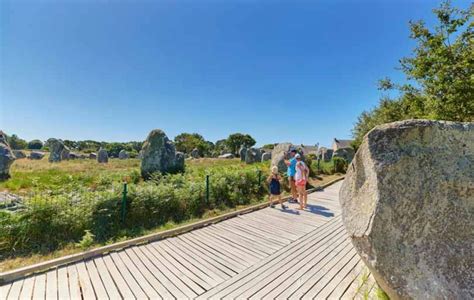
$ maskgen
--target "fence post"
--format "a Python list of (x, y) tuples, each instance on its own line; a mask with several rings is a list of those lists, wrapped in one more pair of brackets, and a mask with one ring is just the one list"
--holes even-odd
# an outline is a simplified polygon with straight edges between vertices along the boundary
[(258, 185), (260, 188), (261, 184), (261, 179), (262, 171), (260, 170), (258, 170)]
[(318, 172), (319, 175), (321, 173), (320, 166), (320, 160), (322, 159), (318, 158), (317, 166)]
[(209, 205), (209, 193), (210, 195), (209, 179), (210, 175), (206, 175), (206, 204)]
[(126, 210), (127, 191), (127, 184), (128, 183), (124, 182), (123, 189), (123, 195), (122, 200), (121, 213), (122, 223), (124, 223), (125, 222)]

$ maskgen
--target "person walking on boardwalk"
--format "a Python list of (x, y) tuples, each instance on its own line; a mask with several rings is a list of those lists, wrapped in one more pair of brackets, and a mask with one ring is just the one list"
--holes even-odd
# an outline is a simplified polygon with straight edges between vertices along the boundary
[(290, 202), (296, 202), (297, 200), (297, 192), (295, 182), (295, 178), (294, 178), (296, 171), (296, 164), (297, 162), (295, 158), (297, 151), (294, 149), (292, 149), (289, 154), (291, 158), (287, 161), (284, 162), (288, 165), (287, 171), (288, 179), (290, 185), (291, 193), (291, 197), (289, 201)]
[(270, 193), (269, 198), (269, 204), (271, 208), (275, 207), (276, 206), (273, 204), (273, 200), (276, 196), (278, 198), (280, 205), (282, 209), (286, 209), (286, 207), (283, 203), (281, 195), (281, 177), (278, 172), (278, 167), (274, 166), (272, 166), (270, 175), (267, 179), (267, 183), (269, 184)]
[(309, 170), (305, 163), (303, 162), (300, 154), (296, 154), (295, 156), (296, 162), (297, 160), (296, 166), (295, 181), (296, 187), (298, 194), (300, 207), (298, 208), (301, 210), (306, 208), (307, 206), (307, 199), (306, 184), (308, 179), (309, 171)]

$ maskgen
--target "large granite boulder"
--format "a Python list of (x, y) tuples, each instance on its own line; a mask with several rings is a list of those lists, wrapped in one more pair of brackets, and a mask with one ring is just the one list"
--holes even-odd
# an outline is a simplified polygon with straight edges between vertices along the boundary
[(271, 160), (271, 152), (266, 152), (262, 154), (262, 158), (261, 160), (262, 162), (266, 161)]
[(293, 145), (290, 143), (281, 143), (277, 145), (276, 145), (272, 151), (271, 154), (272, 158), (271, 165), (273, 166), (277, 166), (280, 173), (281, 172), (286, 172), (287, 170), (287, 166), (285, 163), (285, 159), (288, 159), (289, 157), (288, 155), (290, 150), (293, 149)]
[(9, 172), (11, 166), (15, 159), (15, 157), (7, 141), (6, 134), (2, 131), (0, 131), (0, 180), (5, 180), (9, 178), (10, 177)]
[(245, 163), (248, 164), (252, 164), (257, 162), (261, 162), (262, 158), (262, 153), (260, 149), (256, 148), (249, 148), (246, 153), (245, 158)]
[(394, 299), (474, 299), (474, 123), (462, 123), (421, 120), (408, 120), (378, 126), (365, 136), (348, 171), (340, 193), (343, 221), (354, 245), (382, 288)]
[(339, 157), (344, 159), (349, 163), (351, 162), (354, 156), (355, 152), (353, 148), (340, 148), (333, 152), (332, 157), (332, 158)]
[(231, 153), (224, 153), (226, 154), (219, 155), (218, 158), (225, 159), (233, 159), (234, 157), (235, 156)]
[(97, 154), (95, 153), (89, 153), (89, 159), (95, 159), (93, 160), (97, 159)]
[(70, 155), (70, 153), (69, 149), (65, 148), (61, 151), (60, 160), (68, 160)]
[(169, 173), (184, 172), (184, 154), (176, 151), (175, 146), (172, 141), (170, 141), (164, 132), (158, 128), (150, 132), (142, 147), (141, 173), (144, 178), (149, 178), (154, 172)]
[(61, 160), (61, 154), (63, 150), (67, 148), (60, 139), (51, 138), (47, 140), (47, 144), (49, 148), (50, 152), (49, 158), (49, 162), (60, 162)]
[(32, 151), (28, 157), (29, 159), (34, 160), (39, 160), (44, 159), (42, 158), (46, 155), (42, 152), (34, 151)]
[(246, 154), (248, 150), (249, 149), (243, 146), (239, 149), (239, 156), (242, 162), (245, 162), (246, 156)]
[(118, 157), (120, 159), (127, 159), (129, 158), (129, 154), (123, 149), (119, 152)]
[(109, 158), (107, 150), (103, 148), (100, 148), (97, 154), (97, 162), (100, 163), (108, 163), (108, 160)]
[(199, 158), (199, 150), (196, 148), (194, 148), (191, 152), (191, 157), (196, 159)]
[(25, 154), (26, 153), (20, 150), (12, 150), (13, 153), (16, 159), (22, 159), (27, 157), (27, 155)]

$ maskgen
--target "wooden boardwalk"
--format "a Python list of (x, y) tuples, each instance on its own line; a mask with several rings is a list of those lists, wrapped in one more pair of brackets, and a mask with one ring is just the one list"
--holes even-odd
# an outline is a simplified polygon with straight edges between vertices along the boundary
[[(0, 299), (172, 299), (187, 299), (191, 298), (206, 299), (275, 299), (317, 298), (342, 299), (363, 298), (374, 293), (374, 282), (350, 242), (342, 225), (338, 200), (339, 182), (321, 191), (309, 195), (308, 211), (297, 211), (292, 203), (289, 209), (267, 208), (237, 217), (174, 237), (147, 244), (131, 247), (29, 276), (0, 287)], [(363, 296), (361, 287), (365, 289)]]

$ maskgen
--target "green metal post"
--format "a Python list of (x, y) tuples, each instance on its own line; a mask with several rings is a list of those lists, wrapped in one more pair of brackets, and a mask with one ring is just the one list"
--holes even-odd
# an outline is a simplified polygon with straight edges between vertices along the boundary
[(206, 175), (206, 204), (209, 204), (209, 197), (210, 193), (209, 180), (210, 175)]
[(318, 175), (321, 171), (320, 170), (320, 160), (322, 159), (318, 158), (317, 169), (318, 167)]
[(261, 184), (261, 179), (262, 171), (260, 170), (258, 170), (258, 185), (260, 188)]
[(127, 183), (125, 182), (123, 186), (123, 191), (122, 204), (121, 211), (122, 223), (126, 222), (125, 221), (126, 211), (127, 191)]

